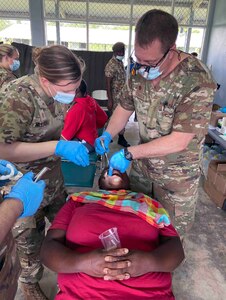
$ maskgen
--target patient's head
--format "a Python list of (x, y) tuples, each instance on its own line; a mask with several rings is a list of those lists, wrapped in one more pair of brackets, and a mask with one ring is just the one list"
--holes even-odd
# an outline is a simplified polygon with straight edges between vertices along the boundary
[(100, 189), (111, 190), (118, 190), (123, 189), (127, 190), (130, 189), (129, 177), (128, 177), (127, 173), (121, 173), (117, 170), (113, 170), (113, 174), (112, 176), (108, 176), (108, 168), (105, 168), (101, 174), (98, 182), (99, 186)]

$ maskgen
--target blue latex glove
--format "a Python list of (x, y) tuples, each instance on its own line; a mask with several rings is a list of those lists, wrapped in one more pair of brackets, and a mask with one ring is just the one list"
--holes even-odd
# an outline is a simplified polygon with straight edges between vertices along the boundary
[[(109, 152), (109, 145), (112, 139), (112, 138), (111, 134), (106, 131), (103, 134), (95, 140), (95, 150), (97, 154), (102, 155), (106, 152)], [(101, 144), (101, 139), (102, 141), (103, 139), (105, 150)]]
[(109, 168), (108, 175), (111, 176), (112, 176), (113, 172), (113, 169), (119, 170), (122, 173), (124, 173), (130, 165), (131, 161), (127, 160), (124, 155), (124, 149), (121, 149), (121, 150), (115, 153), (111, 158), (109, 164)]
[(55, 151), (55, 155), (57, 155), (62, 157), (65, 159), (69, 160), (74, 163), (81, 166), (85, 167), (89, 165), (89, 157), (87, 148), (80, 142), (74, 141), (68, 141), (60, 140), (57, 144)]
[(3, 178), (2, 179), (7, 179), (14, 176), (18, 174), (18, 171), (13, 164), (6, 160), (0, 160), (0, 180), (1, 180), (1, 176), (5, 177)]
[(29, 172), (23, 176), (12, 188), (9, 194), (8, 194), (3, 198), (7, 200), (9, 198), (15, 198), (20, 200), (23, 204), (23, 208), (24, 208), (23, 212), (20, 217), (26, 217), (31, 216), (36, 213), (36, 212), (39, 207), (44, 195), (45, 183), (43, 180), (41, 180), (35, 183), (33, 180), (34, 176), (33, 172)]
[(223, 113), (226, 113), (226, 107), (222, 107), (224, 108), (220, 108), (219, 111)]

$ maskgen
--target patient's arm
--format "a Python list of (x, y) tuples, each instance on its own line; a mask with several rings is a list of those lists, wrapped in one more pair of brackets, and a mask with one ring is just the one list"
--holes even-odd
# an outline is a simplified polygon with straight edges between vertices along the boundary
[[(183, 261), (184, 257), (184, 253), (182, 245), (179, 237), (165, 237), (161, 236), (161, 242), (159, 246), (154, 250), (150, 252), (146, 252), (138, 250), (131, 250), (125, 257), (131, 262), (131, 266), (130, 266), (124, 271), (129, 273), (131, 277), (135, 277), (140, 276), (149, 272), (171, 272)], [(114, 270), (109, 269), (106, 277), (105, 275), (105, 279), (109, 280), (114, 278)], [(111, 261), (115, 261), (115, 258), (111, 256), (107, 256), (104, 260)]]
[[(60, 230), (52, 229), (54, 230), (49, 230), (41, 248), (41, 260), (47, 267), (55, 272), (60, 273), (76, 273), (81, 272), (96, 277), (104, 277), (106, 268), (113, 268), (115, 272), (114, 279), (121, 280), (127, 278), (124, 270), (130, 263), (124, 256), (128, 253), (128, 249), (124, 248), (117, 249), (106, 252), (101, 249), (82, 254), (77, 252), (69, 248), (65, 244), (65, 239), (66, 233), (64, 230)], [(105, 255), (110, 255), (115, 258), (116, 263), (109, 263), (105, 261)]]

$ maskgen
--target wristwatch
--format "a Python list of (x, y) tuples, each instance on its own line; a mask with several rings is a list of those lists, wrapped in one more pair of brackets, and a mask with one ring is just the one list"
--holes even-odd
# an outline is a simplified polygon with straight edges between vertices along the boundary
[(124, 148), (124, 155), (127, 160), (132, 161), (133, 160), (133, 156), (131, 152), (128, 151), (128, 148)]

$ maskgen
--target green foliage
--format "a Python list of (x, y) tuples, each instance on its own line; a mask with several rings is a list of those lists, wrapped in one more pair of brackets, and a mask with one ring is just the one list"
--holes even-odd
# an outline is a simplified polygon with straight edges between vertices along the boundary
[(6, 20), (0, 20), (0, 31), (6, 28), (10, 25), (11, 25), (11, 22)]

